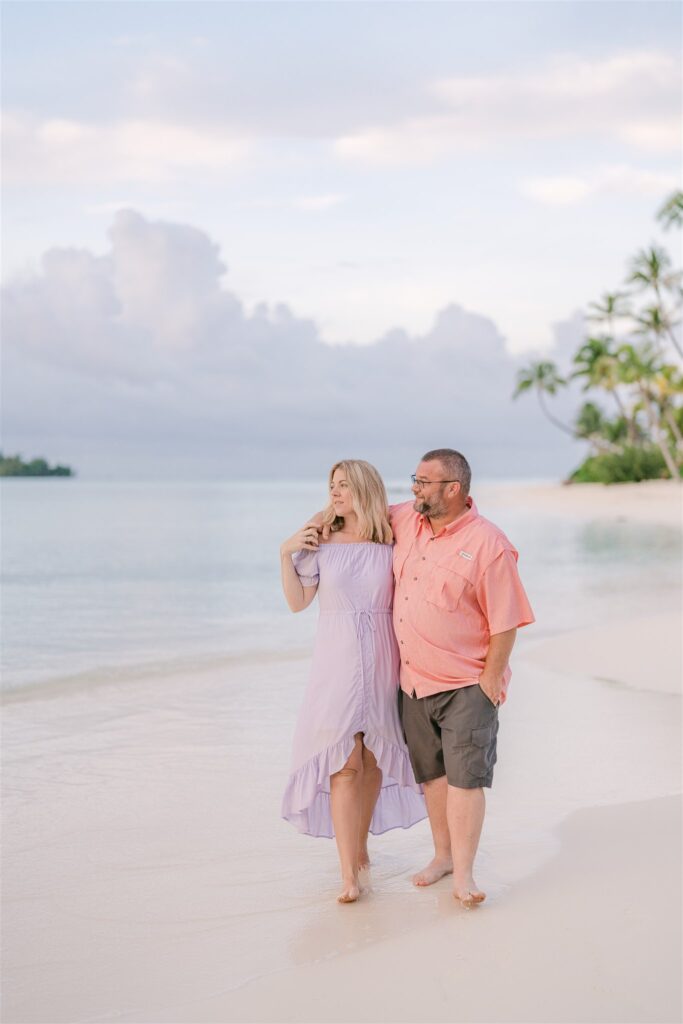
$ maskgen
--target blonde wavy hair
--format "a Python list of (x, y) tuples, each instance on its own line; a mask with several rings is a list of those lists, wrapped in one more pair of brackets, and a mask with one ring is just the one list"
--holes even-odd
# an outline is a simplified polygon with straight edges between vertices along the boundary
[[(328, 487), (331, 489), (334, 472), (339, 469), (343, 469), (348, 484), (354, 510), (358, 518), (360, 539), (378, 543), (392, 543), (394, 539), (388, 516), (388, 500), (384, 484), (378, 471), (368, 462), (361, 460), (342, 460), (333, 465), (329, 473)], [(344, 524), (344, 518), (336, 515), (331, 501), (323, 515), (323, 523), (330, 526), (332, 533), (341, 530)]]

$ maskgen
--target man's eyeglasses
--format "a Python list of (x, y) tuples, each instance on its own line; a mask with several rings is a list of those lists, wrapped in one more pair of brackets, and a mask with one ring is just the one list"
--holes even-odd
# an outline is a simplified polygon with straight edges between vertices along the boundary
[(421, 489), (428, 485), (433, 484), (443, 484), (451, 482), (460, 482), (456, 480), (436, 480), (436, 481), (420, 479), (413, 474), (410, 478), (412, 485), (417, 487)]

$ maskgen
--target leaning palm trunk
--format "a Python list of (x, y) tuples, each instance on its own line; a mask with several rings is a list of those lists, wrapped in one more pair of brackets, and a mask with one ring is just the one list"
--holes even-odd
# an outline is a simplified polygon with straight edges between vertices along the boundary
[(539, 403), (544, 414), (549, 421), (559, 429), (575, 438), (579, 437), (576, 431), (559, 420), (554, 417), (549, 411), (544, 401), (543, 392), (540, 388), (536, 388)]
[(672, 479), (682, 480), (677, 467), (665, 438), (662, 435), (662, 431), (655, 415), (652, 403), (647, 389), (639, 382), (639, 390), (652, 435), (661, 452)]
[(616, 387), (613, 387), (609, 389), (617, 405), (620, 414), (626, 425), (629, 444), (633, 445), (637, 445), (637, 438), (635, 422), (632, 416), (628, 412), (620, 395)]
[(628, 416), (623, 402), (615, 386), (614, 387), (608, 388), (613, 396), (618, 408), (620, 414), (625, 421), (628, 421)]
[[(681, 357), (683, 358), (683, 350), (680, 345), (670, 324), (671, 323), (666, 322), (665, 332), (673, 346)], [(653, 288), (660, 308), (662, 308), (662, 302), (660, 289), (658, 284), (654, 281)]]
[(667, 332), (669, 339), (675, 348), (679, 355), (683, 358), (683, 349), (679, 343), (672, 329), (668, 327)]
[(683, 436), (670, 408), (665, 406), (663, 413), (666, 422), (670, 429), (675, 440), (676, 447), (679, 453), (683, 450)]

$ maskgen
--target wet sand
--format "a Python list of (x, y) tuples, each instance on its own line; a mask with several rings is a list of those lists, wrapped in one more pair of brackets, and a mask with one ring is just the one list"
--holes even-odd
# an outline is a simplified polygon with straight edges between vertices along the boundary
[[(348, 953), (341, 962), (322, 958), (292, 972), (249, 983), (239, 991), (196, 1002), (194, 1010), (198, 1021), (364, 1022), (536, 1022), (680, 1022), (680, 851), (681, 807), (677, 797), (576, 812), (559, 828), (560, 852), (543, 870), (525, 879), (485, 910), (467, 911), (454, 907), (446, 881), (415, 899), (431, 901), (434, 923)], [(170, 1021), (187, 1021), (186, 1016), (170, 1016)], [(377, 908), (366, 905), (366, 917)], [(267, 1015), (277, 1006), (277, 1018)]]
[[(448, 878), (424, 891), (410, 886), (410, 874), (430, 857), (428, 824), (371, 840), (372, 867), (363, 899), (353, 907), (336, 905), (337, 876), (334, 843), (297, 835), (278, 815), (295, 713), (306, 661), (267, 661), (77, 690), (13, 701), (4, 708), (3, 1020), (7, 1022), (147, 1022), (421, 1021), (671, 1022), (681, 1020), (680, 979), (680, 649), (674, 645), (657, 663), (656, 686), (633, 669), (671, 639), (671, 610), (627, 622), (622, 629), (592, 627), (590, 644), (581, 630), (519, 645), (510, 699), (503, 710), (496, 784), (490, 795), (476, 877), (490, 897), (478, 910), (465, 911), (452, 900)], [(670, 489), (662, 504), (679, 502)]]

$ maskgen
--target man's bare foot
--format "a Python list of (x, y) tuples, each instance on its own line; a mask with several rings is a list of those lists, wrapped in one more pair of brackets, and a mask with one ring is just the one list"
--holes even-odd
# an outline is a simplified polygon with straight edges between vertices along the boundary
[(357, 880), (353, 878), (343, 880), (343, 889), (337, 897), (337, 902), (342, 903), (351, 903), (357, 901), (360, 895), (360, 891)]
[(450, 858), (437, 858), (435, 857), (423, 870), (414, 875), (412, 881), (415, 886), (422, 887), (431, 885), (446, 875), (452, 873), (452, 862)]
[(358, 866), (359, 870), (367, 870), (370, 866), (370, 860), (368, 852), (366, 847), (358, 851)]
[(477, 887), (471, 875), (468, 880), (466, 879), (464, 884), (454, 883), (454, 898), (459, 901), (465, 909), (470, 909), (482, 903), (486, 898), (486, 894)]

